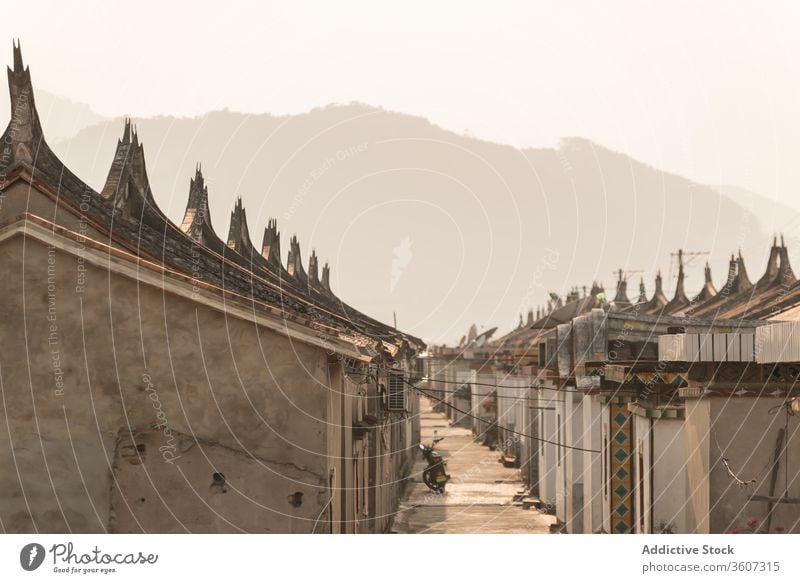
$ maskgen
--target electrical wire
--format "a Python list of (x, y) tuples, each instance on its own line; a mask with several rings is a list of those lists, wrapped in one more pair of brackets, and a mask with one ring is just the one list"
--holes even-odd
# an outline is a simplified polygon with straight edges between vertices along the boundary
[[(442, 380), (429, 377), (423, 377), (423, 381), (431, 383), (452, 384), (462, 385), (467, 384), (478, 386), (483, 386), (495, 388), (509, 388), (513, 389), (528, 388), (539, 389), (569, 393), (584, 393), (584, 389), (568, 389), (564, 387), (555, 387), (543, 385), (538, 385), (532, 384), (524, 386), (503, 385), (466, 381), (454, 381)], [(635, 389), (626, 389), (630, 392), (635, 392)], [(617, 390), (618, 393), (623, 391)]]
[(774, 465), (774, 462), (768, 460), (767, 464), (757, 473), (757, 478), (747, 480), (743, 480), (734, 472), (724, 451), (720, 444), (715, 431), (710, 434), (711, 435), (718, 450), (719, 451), (720, 459), (725, 467), (727, 472), (737, 486), (744, 487), (758, 482), (763, 479), (770, 466)]
[[(505, 399), (517, 401), (528, 401), (537, 402), (541, 399), (524, 397), (519, 397), (496, 395), (491, 396), (489, 395), (475, 395), (485, 399), (492, 398), (501, 399)], [(428, 390), (434, 391), (438, 393), (449, 394), (458, 394), (460, 391), (451, 391), (440, 389), (434, 389), (432, 388)], [(549, 403), (556, 402), (564, 402), (564, 400), (543, 399)], [(529, 387), (517, 387), (524, 389)], [(472, 384), (470, 383), (463, 383), (466, 384)]]
[[(320, 519), (325, 511), (331, 503), (334, 497), (336, 492), (335, 488), (332, 488), (331, 495), (329, 499), (320, 512), (316, 519), (312, 529), (311, 534), (314, 534)], [(331, 478), (335, 478), (336, 473), (334, 468), (331, 473)]]
[[(531, 384), (523, 386), (508, 385), (504, 385), (467, 381), (456, 381), (442, 380), (424, 376), (423, 381), (445, 384), (459, 384), (457, 385), (469, 384), (477, 386), (483, 386), (493, 388), (509, 388), (513, 389), (528, 388), (539, 388), (553, 390), (562, 390), (561, 388), (553, 387), (549, 387), (542, 385), (535, 385)], [(577, 391), (568, 391), (566, 392), (579, 392)]]
[(733, 471), (731, 467), (727, 458), (723, 457), (721, 460), (731, 478), (733, 479), (737, 486), (742, 487), (752, 484), (756, 483), (758, 479), (752, 479), (745, 481), (741, 480)]
[[(599, 450), (596, 450), (565, 445), (560, 443), (535, 436), (519, 432), (503, 426), (495, 424), (498, 428), (510, 433), (545, 443), (572, 450), (598, 454), (603, 453)], [(429, 398), (448, 405), (451, 408), (461, 414), (477, 420), (486, 422), (486, 420), (453, 406), (445, 401), (427, 393), (407, 380), (403, 379), (405, 383), (416, 390), (423, 395)]]

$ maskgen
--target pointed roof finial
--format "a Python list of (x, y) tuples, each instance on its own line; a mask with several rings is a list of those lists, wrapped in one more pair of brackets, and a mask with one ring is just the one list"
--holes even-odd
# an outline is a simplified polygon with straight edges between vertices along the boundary
[(683, 253), (682, 249), (679, 249), (678, 254), (678, 273), (675, 293), (672, 300), (663, 308), (666, 314), (670, 315), (682, 312), (690, 305), (690, 301), (686, 295), (684, 287), (685, 274), (683, 260)]
[(315, 284), (319, 283), (318, 272), (318, 258), (315, 249), (312, 249), (311, 255), (309, 259), (308, 276), (310, 284)]
[(280, 234), (277, 229), (277, 220), (274, 218), (269, 218), (267, 227), (265, 228), (262, 243), (262, 255), (274, 268), (279, 269), (282, 267), (281, 261), (280, 240)]
[(330, 282), (330, 268), (328, 263), (326, 262), (322, 269), (322, 273), (321, 284), (324, 289), (329, 292), (331, 291)]
[(643, 308), (641, 308), (642, 313), (649, 314), (655, 314), (660, 313), (669, 302), (664, 293), (663, 292), (663, 283), (660, 270), (658, 270), (655, 279), (655, 290), (653, 295)]
[(237, 196), (231, 215), (227, 245), (244, 257), (251, 259), (255, 253), (250, 237), (247, 223), (246, 210), (243, 205), (242, 196)]
[(288, 253), (287, 264), (286, 268), (289, 274), (302, 283), (307, 283), (307, 275), (303, 267), (299, 243), (296, 235), (292, 235), (290, 242), (290, 248)]
[(13, 58), (14, 72), (20, 73), (24, 70), (24, 66), (23, 61), (21, 50), (21, 44), (19, 39), (16, 39), (16, 43), (12, 41), (13, 49)]
[(679, 249), (678, 254), (678, 277), (674, 299), (685, 298), (684, 284), (685, 276), (683, 260), (683, 253), (682, 249)]
[(782, 245), (779, 251), (780, 264), (777, 275), (775, 279), (775, 283), (785, 288), (792, 284), (796, 281), (796, 278), (791, 267), (788, 254), (788, 248), (784, 245), (782, 240)]
[(30, 72), (23, 64), (20, 42), (16, 40), (13, 44), (13, 69), (8, 66), (7, 71), (11, 111), (11, 122), (5, 132), (3, 139), (7, 153), (2, 160), (4, 166), (8, 168), (15, 162), (34, 163), (34, 152), (39, 151), (38, 157), (42, 156), (43, 152), (41, 148), (46, 147), (38, 114), (36, 107)]
[(124, 121), (124, 127), (123, 136), (121, 142), (124, 146), (130, 144), (131, 134), (131, 121), (129, 117), (126, 117)]
[(639, 294), (638, 302), (643, 303), (647, 302), (646, 291), (646, 290), (644, 282), (643, 277), (640, 277)]
[(613, 301), (613, 307), (617, 308), (621, 308), (629, 306), (630, 302), (627, 296), (627, 282), (624, 276), (623, 270), (619, 268), (618, 275), (617, 288), (615, 297)]
[(187, 234), (196, 241), (206, 244), (212, 239), (216, 240), (216, 235), (213, 230), (208, 199), (208, 188), (205, 184), (203, 175), (197, 163), (195, 177), (190, 179), (189, 195), (183, 220), (180, 226), (181, 230)]
[(736, 275), (733, 282), (732, 291), (736, 293), (746, 291), (752, 288), (754, 286), (749, 279), (742, 254), (740, 248), (738, 251), (738, 258), (735, 259), (736, 263)]
[(777, 244), (777, 236), (775, 236), (771, 247), (765, 272), (755, 285), (759, 288), (762, 289), (774, 283), (779, 271), (779, 264), (780, 248)]
[[(152, 211), (152, 218), (158, 217), (157, 221), (168, 220), (158, 207), (155, 201), (149, 182), (143, 145), (139, 143), (130, 120), (126, 118), (123, 139), (118, 141), (113, 161), (100, 195), (112, 203), (115, 213), (120, 213), (124, 216), (137, 217), (141, 220), (146, 211)], [(135, 136), (132, 142), (128, 140), (129, 132)]]
[(701, 303), (711, 299), (717, 294), (717, 291), (713, 284), (710, 265), (707, 261), (704, 270), (704, 285), (700, 292), (696, 297), (694, 301), (696, 303)]

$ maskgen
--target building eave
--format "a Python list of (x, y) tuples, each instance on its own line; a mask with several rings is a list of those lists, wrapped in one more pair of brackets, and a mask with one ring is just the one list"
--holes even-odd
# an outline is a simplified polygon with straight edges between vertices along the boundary
[(257, 324), (295, 340), (365, 362), (371, 361), (374, 356), (371, 339), (348, 339), (342, 337), (341, 331), (312, 320), (289, 313), (283, 308), (218, 287), (169, 268), (158, 262), (147, 260), (127, 251), (116, 248), (33, 215), (27, 214), (10, 223), (0, 226), (0, 243), (18, 237), (32, 239), (63, 252), (81, 258), (87, 264), (147, 285), (237, 318)]

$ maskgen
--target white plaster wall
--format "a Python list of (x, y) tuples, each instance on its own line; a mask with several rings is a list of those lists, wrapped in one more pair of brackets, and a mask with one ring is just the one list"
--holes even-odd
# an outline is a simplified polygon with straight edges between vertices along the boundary
[(651, 496), (652, 488), (650, 467), (652, 462), (651, 458), (650, 445), (651, 420), (641, 415), (633, 415), (633, 472), (634, 525), (634, 532), (638, 534), (651, 533), (650, 516)]
[(584, 437), (583, 424), (582, 395), (572, 392), (563, 392), (561, 398), (564, 402), (565, 415), (563, 420), (565, 436), (564, 451), (564, 505), (566, 513), (565, 521), (569, 533), (582, 533), (584, 528), (583, 521), (584, 502), (583, 497), (583, 453), (574, 449), (582, 447)]
[(542, 502), (552, 508), (557, 508), (558, 455), (558, 449), (555, 445), (558, 441), (558, 433), (556, 425), (557, 416), (556, 411), (558, 392), (545, 389), (539, 389), (539, 400), (540, 411), (539, 420), (539, 435), (545, 440), (540, 442), (539, 469), (540, 498)]
[(611, 435), (610, 435), (609, 412), (608, 404), (601, 404), (601, 440), (602, 444), (601, 465), (601, 482), (600, 489), (602, 493), (602, 530), (607, 533), (611, 533), (611, 506), (609, 466), (610, 446)]
[(710, 403), (708, 399), (686, 399), (685, 447), (686, 451), (687, 499), (686, 526), (688, 532), (693, 533), (706, 534), (710, 532), (709, 514), (710, 502), (709, 460), (710, 448)]
[(592, 533), (602, 528), (602, 511), (603, 497), (601, 476), (603, 459), (602, 452), (602, 407), (598, 397), (587, 395), (582, 397), (583, 428), (584, 426), (582, 445), (583, 449), (592, 450), (600, 453), (583, 452), (584, 515), (584, 533)]

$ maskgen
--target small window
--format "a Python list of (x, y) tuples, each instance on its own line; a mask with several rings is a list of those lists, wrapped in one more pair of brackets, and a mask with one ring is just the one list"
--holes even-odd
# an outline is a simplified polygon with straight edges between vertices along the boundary
[(387, 411), (405, 412), (407, 409), (407, 393), (406, 384), (403, 371), (400, 369), (392, 369), (388, 371), (387, 394)]

